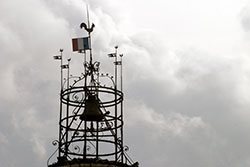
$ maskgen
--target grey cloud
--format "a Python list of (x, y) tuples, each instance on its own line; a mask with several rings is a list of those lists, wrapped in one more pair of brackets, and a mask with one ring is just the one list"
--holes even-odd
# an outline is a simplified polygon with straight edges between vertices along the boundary
[(239, 13), (239, 17), (241, 18), (241, 24), (243, 29), (247, 32), (250, 30), (250, 16), (249, 9), (249, 5), (246, 6), (242, 9), (240, 15)]
[[(160, 35), (152, 31), (144, 31), (132, 34), (125, 34), (119, 30), (119, 24), (124, 16), (120, 14), (113, 14), (114, 6), (110, 3), (90, 1), (90, 8), (93, 19), (97, 26), (93, 35), (95, 59), (102, 61), (102, 72), (113, 71), (106, 54), (113, 51), (114, 44), (120, 44), (120, 50), (124, 55), (124, 79), (126, 122), (125, 141), (130, 147), (129, 155), (135, 160), (140, 162), (141, 166), (171, 166), (175, 167), (186, 166), (198, 166), (211, 167), (234, 166), (243, 167), (249, 164), (249, 139), (248, 130), (250, 126), (248, 118), (249, 105), (242, 92), (250, 90), (243, 84), (248, 83), (248, 79), (242, 80), (248, 73), (245, 62), (249, 62), (247, 58), (239, 57), (229, 60), (220, 56), (193, 48), (185, 49), (181, 48), (173, 49), (169, 47), (167, 41), (162, 39)], [(84, 1), (28, 1), (15, 3), (16, 1), (1, 1), (1, 14), (0, 33), (3, 38), (0, 39), (0, 48), (5, 58), (0, 64), (0, 76), (5, 79), (0, 84), (4, 90), (0, 97), (1, 101), (0, 142), (3, 146), (0, 152), (0, 160), (3, 166), (45, 166), (47, 159), (55, 148), (50, 143), (57, 138), (59, 76), (58, 63), (52, 61), (52, 55), (57, 52), (59, 48), (65, 48), (65, 56), (75, 58), (75, 64), (82, 59), (71, 53), (70, 38), (77, 35), (83, 35), (78, 25), (83, 19), (85, 14), (84, 7)], [(248, 17), (245, 17), (246, 21), (242, 21), (244, 27), (248, 30)], [(14, 49), (9, 47), (15, 45)]]
[[(145, 50), (144, 54), (138, 56), (144, 62), (138, 65), (134, 63), (132, 57), (128, 70), (131, 71), (129, 76), (130, 80), (125, 93), (130, 100), (141, 102), (156, 113), (160, 113), (167, 117), (173, 112), (192, 117), (200, 117), (209, 128), (201, 129), (200, 133), (191, 134), (192, 137), (188, 139), (181, 137), (175, 140), (165, 132), (167, 130), (162, 130), (162, 137), (155, 139), (151, 138), (160, 127), (149, 128), (147, 123), (142, 120), (143, 113), (139, 116), (131, 114), (136, 123), (130, 131), (135, 131), (129, 140), (132, 144), (134, 139), (138, 140), (134, 146), (137, 150), (146, 145), (145, 157), (139, 156), (144, 166), (153, 165), (153, 160), (159, 166), (165, 166), (162, 164), (170, 164), (173, 166), (218, 166), (233, 165), (243, 166), (247, 165), (249, 152), (243, 149), (249, 145), (244, 138), (242, 141), (238, 136), (244, 136), (248, 128), (248, 123), (241, 124), (243, 120), (239, 117), (236, 117), (237, 113), (246, 111), (249, 107), (241, 104), (238, 89), (242, 83), (242, 79), (247, 71), (244, 70), (244, 62), (247, 58), (242, 57), (236, 61), (225, 58), (222, 59), (202, 52), (198, 52), (194, 49), (180, 51), (176, 51), (175, 54), (178, 63), (173, 69), (167, 65), (173, 62), (167, 62), (165, 67), (162, 68), (163, 71), (156, 71), (160, 68), (157, 66), (167, 59), (150, 54), (150, 46), (155, 46), (153, 42), (149, 44), (145, 44), (143, 37), (137, 36), (137, 41), (140, 45), (140, 39), (143, 47), (137, 45), (139, 50)], [(137, 107), (132, 105), (134, 107), (129, 107), (128, 112), (136, 113)], [(151, 63), (154, 61), (147, 61), (147, 55), (158, 63)], [(170, 57), (167, 50), (164, 52), (166, 57)], [(153, 154), (152, 160), (148, 157)], [(178, 92), (173, 90), (181, 88)], [(177, 88), (175, 83), (180, 84)], [(173, 73), (168, 73), (168, 71), (173, 71)], [(138, 135), (137, 132), (143, 132)], [(135, 58), (135, 61), (139, 58)]]
[(2, 89), (1, 98), (1, 142), (2, 146), (0, 159), (2, 166), (45, 166), (50, 151), (52, 154), (51, 141), (57, 137), (57, 113), (55, 109), (57, 109), (57, 99), (58, 87), (55, 85), (59, 82), (53, 79), (57, 75), (51, 71), (54, 71), (52, 60), (53, 48), (49, 47), (53, 44), (58, 49), (64, 43), (57, 40), (63, 37), (63, 34), (67, 31), (65, 23), (61, 20), (57, 20), (45, 7), (42, 1), (27, 1), (23, 2), (11, 1), (1, 1), (1, 15), (0, 34), (4, 37), (0, 39), (2, 55), (1, 68), (1, 75), (2, 80), (1, 85)]

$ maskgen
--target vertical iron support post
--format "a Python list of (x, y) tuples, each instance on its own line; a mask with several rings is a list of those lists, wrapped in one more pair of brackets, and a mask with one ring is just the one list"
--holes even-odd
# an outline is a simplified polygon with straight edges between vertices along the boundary
[[(117, 115), (117, 64), (116, 66), (117, 58), (117, 52), (118, 46), (115, 46), (115, 127), (117, 127), (117, 118), (118, 120)], [(115, 128), (115, 161), (118, 161), (118, 154), (117, 156), (118, 152), (118, 145), (117, 136), (118, 138), (117, 133), (117, 128)]]
[[(65, 157), (69, 156), (68, 155), (69, 139), (68, 140), (69, 126), (69, 99), (70, 97), (68, 93), (67, 97), (67, 101), (66, 112), (66, 118), (67, 116), (66, 123), (66, 137), (65, 152)], [(69, 68), (70, 59), (68, 59), (68, 66), (67, 81), (67, 88), (69, 91), (69, 84), (70, 80), (69, 76), (70, 72), (70, 66)]]
[[(121, 130), (121, 150), (122, 148), (121, 153), (121, 160), (123, 164), (124, 158), (123, 160), (124, 155), (123, 142), (123, 99), (125, 98), (121, 97), (123, 98), (121, 104), (121, 125), (122, 123)], [(122, 65), (123, 67), (122, 58), (123, 54), (120, 55), (121, 61), (120, 59), (121, 63), (121, 67), (120, 71), (121, 75), (120, 73), (121, 77), (120, 79), (121, 85), (121, 92), (123, 92), (123, 88), (122, 85), (123, 87), (122, 83), (123, 85), (122, 70)], [(124, 94), (123, 95), (124, 97)]]
[(60, 83), (61, 82), (60, 86), (61, 84), (60, 93), (60, 109), (59, 113), (60, 111), (59, 116), (59, 143), (58, 145), (59, 155), (57, 156), (61, 157), (62, 147), (62, 124), (61, 126), (62, 122), (61, 123), (62, 119), (62, 99), (63, 83), (63, 71), (62, 67), (63, 63), (63, 59), (62, 55), (63, 49), (60, 49), (60, 54), (61, 58), (60, 62), (61, 62), (60, 68), (61, 72), (60, 70), (61, 74), (61, 78), (60, 81), (61, 79)]

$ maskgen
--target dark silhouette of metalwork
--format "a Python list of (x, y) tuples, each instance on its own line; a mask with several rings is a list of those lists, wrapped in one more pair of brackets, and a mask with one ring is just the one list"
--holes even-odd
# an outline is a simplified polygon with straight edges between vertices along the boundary
[(81, 23), (80, 26), (80, 28), (84, 28), (88, 33), (91, 33), (93, 30), (95, 26), (92, 22), (92, 24), (91, 28), (88, 28), (86, 24), (85, 23)]
[(127, 155), (128, 147), (123, 144), (123, 127), (124, 123), (123, 118), (123, 103), (124, 95), (122, 89), (122, 54), (118, 55), (118, 46), (115, 46), (115, 53), (108, 57), (114, 58), (114, 75), (100, 73), (100, 62), (93, 60), (91, 46), (91, 33), (94, 27), (94, 23), (90, 28), (88, 21), (88, 27), (85, 23), (81, 23), (80, 27), (85, 29), (88, 33), (89, 47), (89, 51), (78, 51), (83, 54), (84, 60), (84, 69), (80, 76), (74, 76), (70, 74), (70, 63), (71, 59), (68, 59), (66, 64), (63, 63), (63, 49), (60, 49), (60, 55), (54, 56), (54, 59), (61, 61), (61, 79), (60, 102), (59, 125), (59, 139), (54, 141), (53, 144), (58, 146), (56, 152), (49, 158), (48, 162), (55, 153), (58, 152), (57, 162), (48, 166), (66, 166), (72, 164), (111, 164), (115, 166), (138, 166), (138, 162), (134, 163), (132, 159)]

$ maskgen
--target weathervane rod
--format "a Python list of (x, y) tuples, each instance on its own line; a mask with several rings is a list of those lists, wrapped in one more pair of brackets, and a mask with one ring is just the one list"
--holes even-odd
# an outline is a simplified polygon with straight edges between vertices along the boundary
[(90, 24), (89, 15), (88, 4), (86, 5), (87, 11), (87, 16), (88, 24), (88, 28), (90, 28)]

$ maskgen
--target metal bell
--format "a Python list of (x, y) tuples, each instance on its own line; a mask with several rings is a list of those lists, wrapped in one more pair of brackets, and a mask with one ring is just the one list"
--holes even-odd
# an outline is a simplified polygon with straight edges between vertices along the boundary
[(96, 96), (91, 95), (89, 97), (88, 95), (88, 99), (85, 102), (85, 109), (83, 113), (80, 117), (81, 120), (88, 121), (101, 121), (104, 117), (100, 110), (98, 98), (97, 100)]

